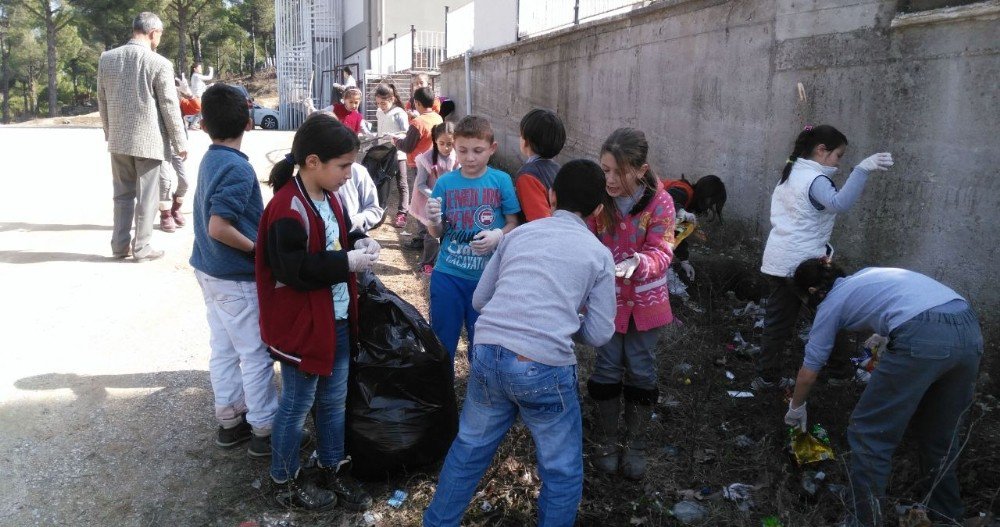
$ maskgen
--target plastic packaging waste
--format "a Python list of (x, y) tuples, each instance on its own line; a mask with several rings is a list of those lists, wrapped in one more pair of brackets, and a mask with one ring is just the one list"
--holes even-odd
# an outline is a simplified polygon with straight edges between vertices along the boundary
[(694, 502), (685, 500), (674, 505), (670, 512), (677, 520), (686, 525), (700, 521), (707, 516), (707, 509), (704, 507)]
[(352, 475), (362, 479), (380, 479), (399, 471), (436, 463), (444, 457), (457, 432), (458, 417), (450, 357), (417, 309), (386, 288), (372, 273), (366, 273), (359, 278), (359, 302), (360, 334), (351, 359), (347, 406), (346, 441), (353, 458)]
[[(790, 439), (790, 447), (794, 457), (799, 465), (813, 463), (825, 460), (835, 459), (834, 451), (828, 444), (829, 440), (827, 436), (825, 443), (812, 434), (800, 431), (798, 428), (793, 427), (789, 429)], [(824, 435), (825, 437), (825, 431), (820, 427)], [(816, 425), (812, 428), (816, 431)]]

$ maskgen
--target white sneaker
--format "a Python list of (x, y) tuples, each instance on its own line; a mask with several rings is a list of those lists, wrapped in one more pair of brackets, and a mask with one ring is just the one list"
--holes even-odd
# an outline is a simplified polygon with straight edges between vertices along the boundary
[(866, 370), (862, 368), (858, 368), (855, 373), (855, 381), (861, 384), (868, 384), (871, 377), (871, 373)]

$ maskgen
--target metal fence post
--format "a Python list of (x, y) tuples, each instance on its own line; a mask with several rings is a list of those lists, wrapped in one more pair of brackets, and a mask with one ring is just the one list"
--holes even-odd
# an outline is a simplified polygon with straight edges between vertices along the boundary
[(574, 11), (574, 25), (578, 25), (579, 23), (579, 0), (575, 0)]
[(448, 34), (448, 24), (449, 6), (445, 6), (445, 17), (444, 44), (443, 42), (444, 51), (443, 58), (447, 60), (448, 54), (447, 48), (448, 44), (447, 38)]
[(410, 29), (411, 39), (411, 70), (417, 67), (417, 54), (416, 37), (416, 33), (415, 26), (411, 24), (411, 31)]

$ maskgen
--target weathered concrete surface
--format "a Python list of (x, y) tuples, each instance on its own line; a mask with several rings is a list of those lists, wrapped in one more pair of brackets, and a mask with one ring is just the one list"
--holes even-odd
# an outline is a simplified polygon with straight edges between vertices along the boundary
[[(567, 125), (568, 142), (560, 159), (595, 157), (602, 141), (615, 127), (632, 126), (645, 130), (652, 143), (651, 165), (663, 176), (718, 174), (730, 188), (726, 227), (735, 238), (749, 241), (754, 248), (748, 258), (758, 259), (769, 228), (769, 199), (794, 139), (804, 124), (830, 123), (845, 132), (850, 142), (838, 182), (864, 157), (878, 151), (892, 151), (897, 163), (891, 171), (874, 175), (855, 209), (839, 217), (833, 240), (840, 261), (850, 268), (872, 265), (906, 267), (932, 275), (969, 296), (986, 319), (1000, 319), (999, 257), (1000, 151), (996, 123), (1000, 121), (1000, 22), (995, 19), (967, 19), (890, 29), (896, 2), (844, 0), (827, 2), (788, 0), (718, 1), (667, 0), (633, 13), (474, 55), (472, 63), (473, 111), (489, 117), (501, 143), (497, 163), (514, 169), (518, 164), (517, 121), (532, 106), (555, 108)], [(463, 60), (453, 60), (442, 66), (443, 93), (458, 100), (459, 113), (464, 111), (465, 85)]]

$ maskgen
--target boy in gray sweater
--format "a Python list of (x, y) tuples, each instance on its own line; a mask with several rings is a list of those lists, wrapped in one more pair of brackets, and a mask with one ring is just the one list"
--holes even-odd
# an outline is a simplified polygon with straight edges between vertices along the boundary
[(540, 526), (573, 526), (582, 492), (583, 478), (581, 415), (577, 392), (576, 360), (573, 339), (594, 347), (605, 344), (613, 336), (616, 305), (614, 286), (614, 263), (608, 249), (587, 229), (584, 218), (601, 213), (606, 184), (602, 170), (592, 161), (576, 160), (565, 164), (557, 175), (549, 196), (556, 209), (553, 216), (528, 223), (507, 234), (486, 266), (473, 296), (473, 306), (481, 313), (475, 327), (467, 394), (458, 432), (442, 468), (436, 493), (423, 518), (426, 526), (458, 526), (477, 485), (510, 426), (519, 415), (534, 437), (542, 486), (538, 505)]

